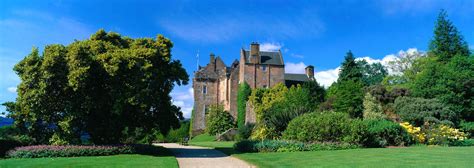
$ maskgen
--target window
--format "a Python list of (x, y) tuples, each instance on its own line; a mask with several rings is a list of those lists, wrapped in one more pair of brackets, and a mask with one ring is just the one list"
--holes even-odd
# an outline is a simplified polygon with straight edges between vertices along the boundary
[(202, 93), (205, 94), (207, 94), (207, 86), (205, 85), (203, 85), (202, 89)]
[(268, 88), (267, 85), (263, 85), (263, 88)]
[(208, 112), (207, 106), (205, 104), (203, 107), (203, 114), (205, 114), (205, 116)]
[(262, 69), (262, 71), (266, 71), (267, 67), (267, 65), (261, 65)]

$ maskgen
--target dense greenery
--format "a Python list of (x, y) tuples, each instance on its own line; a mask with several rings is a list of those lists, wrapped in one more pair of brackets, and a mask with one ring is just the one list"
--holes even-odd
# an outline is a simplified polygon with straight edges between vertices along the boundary
[(346, 143), (305, 143), (296, 141), (274, 140), (255, 141), (247, 140), (246, 140), (235, 143), (234, 149), (241, 152), (285, 152), (308, 151), (331, 150), (351, 149), (358, 148), (359, 146)]
[[(148, 38), (140, 38), (134, 39), (122, 36), (116, 33), (100, 30), (87, 39), (81, 41), (77, 40), (66, 46), (57, 44), (47, 45), (40, 56), (37, 47), (14, 67), (14, 71), (19, 75), (21, 82), (18, 88), (18, 96), (16, 102), (9, 102), (4, 104), (9, 112), (9, 116), (13, 118), (16, 126), (35, 139), (35, 143), (68, 144), (74, 144), (81, 143), (80, 134), (88, 133), (93, 143), (117, 143), (124, 139), (126, 135), (140, 128), (146, 135), (158, 130), (165, 133), (171, 128), (179, 126), (179, 119), (183, 119), (180, 108), (171, 104), (169, 93), (175, 85), (187, 84), (189, 77), (179, 61), (173, 60), (171, 54), (172, 42), (168, 39), (159, 34), (156, 39)], [(124, 130), (130, 132), (125, 134)]]
[(405, 146), (409, 145), (410, 141), (409, 135), (407, 134), (406, 130), (397, 123), (391, 121), (383, 120), (365, 120), (364, 123), (367, 129), (367, 138), (363, 144), (367, 147), (374, 147), (397, 146)]
[(441, 121), (452, 122), (455, 117), (455, 113), (441, 103), (435, 99), (428, 99), (408, 97), (400, 97), (395, 100), (394, 105), (396, 112), (400, 117), (403, 121), (411, 122), (410, 123), (416, 126), (420, 126), (427, 122), (434, 122), (438, 123)]
[(351, 133), (351, 128), (350, 126), (352, 121), (347, 114), (342, 113), (330, 112), (324, 112), (322, 113), (311, 113), (300, 116), (291, 121), (288, 125), (288, 127), (283, 134), (285, 139), (294, 140), (305, 142), (342, 142), (350, 139)]
[(319, 84), (316, 80), (312, 80), (304, 83), (303, 83), (302, 87), (307, 90), (308, 90), (310, 99), (310, 103), (314, 108), (318, 108), (319, 105), (325, 101), (326, 90), (325, 90), (323, 86), (319, 85)]
[(363, 88), (364, 86), (361, 80), (348, 80), (346, 81), (339, 81), (335, 83), (329, 88), (328, 95), (328, 99), (333, 99), (332, 104), (332, 110), (337, 111), (348, 113), (352, 117), (363, 117), (363, 104), (364, 92)]
[(240, 84), (239, 85), (239, 89), (237, 95), (237, 124), (238, 128), (244, 127), (245, 123), (246, 104), (251, 93), (251, 89), (249, 85), (245, 82), (244, 82)]
[(216, 135), (224, 132), (231, 128), (234, 128), (234, 120), (230, 113), (226, 111), (224, 111), (223, 107), (218, 105), (214, 105), (210, 107), (209, 108), (208, 112), (206, 115), (206, 130), (204, 131), (210, 135)]

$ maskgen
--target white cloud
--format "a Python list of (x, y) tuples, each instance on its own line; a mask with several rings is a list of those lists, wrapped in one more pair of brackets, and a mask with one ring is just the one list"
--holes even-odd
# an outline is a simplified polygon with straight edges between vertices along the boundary
[(285, 73), (303, 74), (305, 73), (305, 68), (308, 66), (303, 63), (304, 62), (294, 63), (290, 62), (286, 62), (285, 65)]
[(192, 111), (194, 103), (194, 95), (193, 88), (189, 87), (182, 86), (180, 87), (175, 87), (171, 93), (170, 94), (172, 98), (172, 103), (177, 106), (180, 107), (184, 117), (186, 118), (190, 118), (191, 116)]
[(17, 92), (17, 87), (8, 87), (7, 90), (8, 92), (15, 93)]
[(260, 50), (263, 51), (276, 51), (280, 50), (283, 46), (282, 44), (276, 43), (262, 43), (260, 46)]
[(321, 85), (322, 85), (327, 88), (328, 87), (334, 83), (338, 78), (338, 74), (339, 74), (340, 67), (338, 67), (334, 69), (330, 69), (322, 71), (316, 71), (315, 74), (316, 81)]

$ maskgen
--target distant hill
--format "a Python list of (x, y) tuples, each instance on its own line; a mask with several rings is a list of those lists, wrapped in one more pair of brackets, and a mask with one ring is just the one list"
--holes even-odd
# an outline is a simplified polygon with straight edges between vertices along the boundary
[(8, 125), (12, 125), (13, 123), (13, 119), (10, 118), (0, 117), (0, 127), (7, 126)]

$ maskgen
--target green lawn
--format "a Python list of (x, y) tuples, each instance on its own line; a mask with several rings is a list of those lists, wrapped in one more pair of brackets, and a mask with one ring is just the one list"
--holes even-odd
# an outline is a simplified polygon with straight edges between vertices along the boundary
[(293, 152), (263, 153), (239, 153), (233, 150), (232, 147), (234, 142), (217, 142), (195, 142), (190, 144), (200, 146), (213, 147), (229, 155), (232, 155), (248, 162), (261, 168), (272, 167), (361, 167), (472, 167), (474, 164), (474, 147), (438, 147), (420, 146), (404, 148), (373, 148), (327, 151)]
[(113, 167), (154, 167), (173, 168), (177, 168), (178, 164), (176, 159), (168, 149), (158, 147), (163, 150), (157, 154), (151, 155), (127, 154), (108, 156), (98, 156), (76, 157), (68, 157), (46, 158), (36, 158), (14, 159), (6, 159), (0, 160), (0, 168), (21, 167), (21, 168), (25, 167), (27, 168), (32, 167), (36, 168), (39, 167), (50, 168), (81, 167), (85, 167), (89, 168), (94, 167), (98, 168)]
[(297, 152), (271, 153), (255, 153), (235, 154), (234, 156), (253, 164), (261, 168), (272, 167), (385, 167), (471, 167), (474, 165), (474, 147), (411, 147), (407, 148), (382, 148), (360, 149), (329, 151)]

